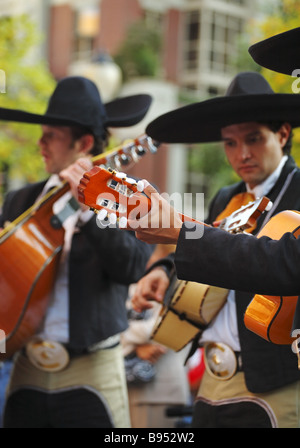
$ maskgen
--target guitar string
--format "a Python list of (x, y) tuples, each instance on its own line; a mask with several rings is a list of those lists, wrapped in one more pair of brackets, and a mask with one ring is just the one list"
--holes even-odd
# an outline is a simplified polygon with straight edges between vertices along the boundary
[(286, 191), (289, 186), (291, 182), (293, 177), (297, 170), (295, 167), (291, 173), (290, 172), (279, 194), (273, 204), (273, 205), (270, 210), (265, 217), (261, 227), (262, 229), (270, 219), (272, 216), (277, 207)]

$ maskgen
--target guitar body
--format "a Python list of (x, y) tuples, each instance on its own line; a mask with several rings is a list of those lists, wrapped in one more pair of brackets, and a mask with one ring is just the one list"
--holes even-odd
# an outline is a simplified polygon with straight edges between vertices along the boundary
[(0, 305), (0, 328), (5, 336), (5, 341), (0, 341), (0, 361), (10, 357), (25, 344), (30, 337), (36, 333), (40, 326), (46, 311), (57, 270), (64, 239), (64, 228), (55, 229), (51, 226), (50, 221), (53, 214), (52, 208), (54, 202), (67, 190), (63, 189), (58, 196), (52, 197), (44, 202), (37, 210), (31, 209), (19, 219), (9, 225), (7, 229), (0, 233), (0, 282), (1, 286)]
[[(260, 295), (256, 294), (245, 311), (244, 322), (247, 328), (266, 340), (275, 344), (286, 345), (291, 345), (294, 339), (291, 336), (292, 325), (296, 306), (298, 300), (298, 296), (277, 296)], [(293, 233), (296, 238), (300, 235), (300, 213), (296, 211), (284, 211), (274, 216), (259, 233), (256, 237), (267, 236), (275, 240), (280, 239), (284, 233), (289, 232)]]
[(156, 322), (151, 337), (155, 341), (175, 351), (179, 351), (195, 338), (197, 334), (204, 330), (224, 305), (227, 299), (228, 290), (194, 282), (181, 281), (174, 277), (164, 299), (164, 304), (161, 313)]

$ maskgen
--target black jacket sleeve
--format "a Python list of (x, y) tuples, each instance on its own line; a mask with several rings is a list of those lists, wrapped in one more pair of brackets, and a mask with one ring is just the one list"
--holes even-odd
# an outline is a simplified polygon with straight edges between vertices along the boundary
[(202, 226), (197, 226), (202, 236), (197, 239), (187, 238), (188, 230), (184, 224), (178, 241), (175, 258), (175, 264), (178, 277), (182, 279), (199, 282), (230, 289), (272, 295), (300, 295), (300, 287), (299, 263), (300, 257), (300, 238), (296, 238), (290, 233), (285, 233), (279, 241), (273, 240), (266, 236), (259, 238), (249, 235), (241, 234), (233, 235), (218, 229)]

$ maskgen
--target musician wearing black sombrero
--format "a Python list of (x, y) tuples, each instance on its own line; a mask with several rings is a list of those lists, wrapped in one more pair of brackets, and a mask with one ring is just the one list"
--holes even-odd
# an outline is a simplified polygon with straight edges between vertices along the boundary
[[(258, 270), (261, 289), (264, 276), (269, 279), (270, 275), (268, 265), (251, 251), (249, 265), (244, 250), (240, 258), (238, 250), (238, 242), (233, 243), (235, 250), (233, 258), (226, 251), (230, 241), (239, 235), (224, 235), (225, 231), (198, 226), (199, 232), (182, 223), (175, 212), (177, 227), (159, 229), (156, 221), (153, 227), (146, 226), (142, 218), (137, 229), (134, 221), (128, 221), (128, 227), (136, 228), (136, 234), (141, 240), (154, 243), (177, 243), (175, 266), (179, 278), (229, 288), (227, 302), (207, 329), (203, 331), (198, 342), (204, 347), (206, 367), (195, 404), (193, 422), (193, 427), (299, 427), (299, 389), (300, 373), (297, 367), (297, 358), (290, 345), (276, 345), (266, 341), (246, 328), (244, 322), (245, 311), (255, 291), (247, 277), (247, 271)], [(224, 96), (189, 105), (161, 116), (148, 125), (147, 134), (163, 142), (174, 143), (191, 143), (223, 141), (225, 152), (230, 163), (241, 178), (240, 182), (223, 188), (218, 192), (210, 204), (207, 223), (211, 224), (227, 216), (246, 199), (267, 196), (272, 202), (272, 208), (260, 217), (251, 233), (255, 236), (270, 218), (285, 209), (300, 210), (300, 171), (290, 154), (292, 128), (300, 126), (300, 97), (292, 94), (275, 94), (262, 76), (257, 73), (246, 72), (236, 75)], [(136, 309), (149, 306), (149, 299), (160, 299), (155, 293), (154, 285), (161, 297), (162, 292), (158, 285), (167, 285), (167, 277), (163, 269), (154, 269), (138, 283), (137, 293), (133, 299)], [(217, 233), (218, 244), (205, 244), (206, 235)], [(172, 267), (172, 259), (160, 261), (166, 267)], [(155, 190), (150, 185), (145, 188), (145, 193), (151, 195)], [(258, 241), (250, 236), (241, 235), (245, 240)], [(277, 276), (272, 285), (272, 295), (277, 283)]]
[[(128, 285), (137, 281), (143, 272), (153, 248), (137, 240), (133, 233), (123, 233), (114, 226), (99, 230), (94, 213), (72, 198), (72, 190), (77, 198), (77, 186), (87, 166), (91, 166), (91, 155), (102, 153), (109, 139), (109, 128), (132, 126), (141, 121), (150, 107), (151, 99), (150, 95), (136, 95), (117, 99), (104, 105), (94, 82), (82, 77), (69, 77), (59, 81), (43, 116), (19, 110), (0, 109), (0, 119), (42, 125), (42, 133), (38, 145), (50, 178), (46, 181), (28, 185), (7, 195), (0, 218), (0, 228), (8, 221), (12, 222), (45, 194), (48, 190), (61, 184), (62, 180), (68, 181), (71, 188), (54, 205), (54, 214), (60, 218), (65, 231), (64, 242), (57, 275), (51, 291), (51, 298), (46, 314), (42, 319), (40, 329), (17, 354), (7, 396), (4, 421), (4, 427), (18, 427), (45, 428), (86, 427), (104, 428), (125, 427), (130, 426), (120, 335), (127, 327), (127, 318), (125, 306)], [(76, 168), (71, 177), (67, 167), (75, 163)]]

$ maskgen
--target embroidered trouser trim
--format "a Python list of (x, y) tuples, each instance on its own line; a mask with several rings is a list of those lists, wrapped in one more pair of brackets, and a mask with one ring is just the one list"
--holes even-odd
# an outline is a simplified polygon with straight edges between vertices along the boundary
[(54, 373), (43, 372), (34, 367), (26, 356), (19, 354), (16, 360), (12, 374), (8, 392), (8, 400), (19, 391), (25, 389), (50, 394), (55, 394), (58, 398), (58, 393), (65, 393), (80, 389), (84, 391), (85, 400), (89, 395), (92, 401), (96, 398), (100, 399), (110, 418), (114, 427), (118, 427), (125, 428), (130, 426), (127, 390), (121, 346), (119, 345), (111, 349), (102, 350), (89, 354), (72, 358), (69, 364), (64, 370)]
[(221, 381), (212, 377), (205, 371), (201, 383), (196, 399), (192, 426), (195, 427), (225, 428), (223, 427), (240, 428), (268, 427), (271, 428), (296, 428), (300, 427), (299, 415), (300, 393), (300, 382), (296, 382), (292, 384), (267, 393), (254, 394), (248, 391), (245, 382), (244, 372), (239, 372), (228, 381)]

